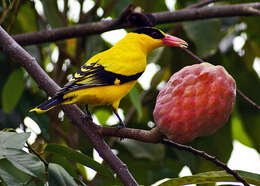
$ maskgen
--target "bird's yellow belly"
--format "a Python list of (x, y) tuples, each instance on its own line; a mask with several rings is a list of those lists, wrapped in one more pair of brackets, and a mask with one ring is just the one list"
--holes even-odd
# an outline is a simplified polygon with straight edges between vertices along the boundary
[(77, 90), (66, 94), (62, 97), (65, 99), (68, 98), (73, 98), (69, 100), (62, 103), (64, 104), (74, 104), (72, 103), (86, 104), (99, 105), (112, 104), (119, 101), (122, 98), (128, 93), (136, 82), (137, 81), (132, 81), (119, 85), (115, 85), (105, 86), (95, 87)]

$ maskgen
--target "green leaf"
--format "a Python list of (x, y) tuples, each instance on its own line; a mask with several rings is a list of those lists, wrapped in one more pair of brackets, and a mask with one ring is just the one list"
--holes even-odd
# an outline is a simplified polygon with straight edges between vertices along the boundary
[(3, 158), (3, 155), (6, 155), (7, 152), (6, 152), (8, 148), (18, 149), (22, 149), (24, 145), (24, 144), (29, 137), (30, 135), (30, 133), (18, 133), (20, 134), (13, 132), (1, 132), (0, 130), (0, 159)]
[(20, 170), (21, 171), (25, 174), (35, 177), (40, 177), (38, 178), (44, 179), (45, 177), (44, 170), (45, 172), (44, 165), (35, 155), (34, 155), (24, 152), (22, 149), (26, 140), (27, 140), (30, 135), (29, 133), (22, 133), (18, 134), (13, 132), (0, 132), (0, 159), (7, 159), (15, 168)]
[(32, 8), (31, 4), (29, 1), (25, 1), (20, 8), (18, 13), (16, 22), (14, 23), (14, 27), (15, 33), (19, 31), (19, 28), (22, 30), (18, 33), (25, 32), (33, 32), (37, 31), (36, 20), (37, 20), (35, 12)]
[(78, 175), (77, 170), (74, 163), (71, 163), (71, 160), (70, 160), (63, 156), (58, 154), (52, 154), (52, 155), (48, 157), (48, 162), (51, 163), (59, 164), (61, 166), (73, 177), (76, 178)]
[(13, 164), (8, 161), (8, 160), (4, 158), (5, 159), (0, 159), (0, 176), (4, 181), (7, 185), (14, 186), (21, 186), (21, 185), (26, 183), (32, 177), (27, 174), (13, 166)]
[(100, 108), (96, 110), (95, 111), (94, 113), (98, 120), (101, 125), (105, 125), (107, 120), (108, 120), (111, 115), (111, 112), (104, 108)]
[[(159, 154), (158, 160), (156, 157), (153, 157), (154, 160), (150, 160), (150, 158), (145, 158), (147, 157), (141, 158), (136, 157), (130, 150), (131, 153), (128, 151), (127, 146), (123, 145), (116, 144), (117, 146), (113, 148), (116, 148), (119, 152), (118, 156), (121, 160), (126, 163), (129, 169), (129, 170), (138, 183), (145, 185), (151, 185), (156, 181), (160, 180), (164, 178), (175, 177), (177, 177), (179, 173), (183, 166), (178, 160), (174, 159), (176, 157), (172, 154), (167, 154), (168, 156), (164, 152), (161, 154), (159, 153), (163, 151), (156, 152), (155, 156)], [(151, 149), (151, 153), (161, 148), (156, 146), (155, 147), (154, 151)], [(136, 149), (136, 153), (137, 155), (139, 149), (140, 148)], [(169, 148), (163, 148), (168, 152)], [(163, 158), (162, 159), (162, 154), (164, 154)], [(148, 143), (144, 144), (144, 148), (146, 144)], [(152, 148), (152, 144), (151, 147)]]
[(122, 0), (116, 2), (116, 4), (114, 0), (107, 0), (105, 1), (101, 1), (101, 6), (105, 11), (105, 15), (103, 16), (107, 17), (108, 16), (113, 18), (118, 17), (121, 15), (123, 9), (127, 7), (130, 3), (131, 5), (131, 0)]
[(53, 28), (61, 27), (65, 25), (64, 24), (57, 8), (57, 4), (56, 3), (58, 2), (54, 1), (51, 1), (41, 0), (43, 6), (44, 12), (45, 15), (48, 22), (51, 26)]
[(237, 112), (233, 113), (235, 114), (232, 114), (231, 120), (232, 126), (232, 134), (233, 138), (237, 140), (241, 143), (249, 147), (253, 148), (253, 143), (251, 139), (248, 135), (244, 128), (244, 127), (240, 118)]
[(48, 181), (50, 186), (63, 186), (67, 185), (72, 186), (77, 186), (77, 184), (74, 180), (73, 177), (68, 174), (64, 168), (57, 164), (51, 163), (49, 163), (48, 168)]
[(112, 177), (113, 177), (113, 173), (108, 169), (92, 159), (86, 155), (71, 148), (60, 145), (54, 144), (48, 144), (48, 145), (45, 150), (49, 152), (51, 152), (59, 154), (64, 156), (76, 162), (78, 162), (97, 171), (99, 173), (105, 176)]
[[(259, 93), (260, 91), (260, 80), (257, 74), (253, 71), (248, 69), (247, 65), (239, 55), (233, 51), (230, 51), (223, 56), (222, 56), (225, 67), (234, 78), (236, 80), (237, 86), (243, 93), (257, 104), (259, 105), (260, 101)], [(237, 111), (242, 122), (241, 123), (247, 134), (250, 138), (252, 142), (255, 149), (260, 153), (260, 134), (259, 136), (260, 124), (259, 126), (260, 118), (259, 111), (247, 101), (239, 95), (237, 95), (236, 106)]]
[(137, 86), (134, 86), (129, 93), (130, 99), (133, 104), (135, 107), (137, 111), (138, 116), (138, 120), (140, 120), (142, 117), (142, 107), (141, 102), (140, 95), (136, 87)]
[(194, 42), (196, 46), (196, 50), (199, 56), (204, 57), (214, 54), (218, 48), (219, 43), (221, 39), (222, 34), (221, 33), (221, 28), (220, 21), (217, 19), (209, 19), (211, 20), (206, 20), (187, 22), (183, 23), (184, 28), (186, 32), (190, 39)]
[[(210, 172), (206, 172), (190, 176), (186, 176), (181, 178), (174, 178), (160, 184), (160, 186), (171, 186), (189, 184), (203, 184), (207, 183), (224, 182), (238, 182), (233, 176), (229, 174), (225, 171), (212, 171)], [(259, 185), (260, 183), (260, 175), (248, 172), (242, 171), (236, 171), (238, 174), (248, 182), (252, 184)]]
[(100, 35), (91, 35), (86, 38), (86, 44), (85, 42), (86, 48), (86, 58), (88, 59), (93, 56), (97, 54), (101, 51), (103, 51), (105, 47), (105, 43), (101, 37)]
[(8, 160), (18, 169), (31, 176), (36, 177), (43, 179), (45, 178), (45, 173), (44, 175), (45, 168), (43, 162), (38, 159), (38, 157), (32, 154), (27, 153), (22, 150), (15, 149), (11, 148), (8, 148), (7, 147), (5, 156), (7, 160)]
[(88, 180), (88, 173), (84, 166), (82, 164), (78, 163), (76, 165), (77, 169), (80, 174), (84, 179)]
[(16, 105), (20, 98), (24, 90), (25, 84), (24, 75), (22, 69), (17, 69), (10, 74), (4, 86), (2, 94), (2, 106), (4, 111), (7, 112), (11, 112)]
[(161, 48), (158, 48), (149, 53), (147, 59), (148, 63), (157, 63), (157, 62), (160, 58), (164, 50), (164, 47), (159, 47)]
[(132, 4), (137, 5), (135, 6), (139, 6), (145, 11), (143, 12), (149, 13), (154, 12), (167, 11), (168, 9), (165, 3), (165, 1), (160, 1), (162, 0), (157, 1), (153, 1), (152, 4), (150, 0), (132, 0)]
[(162, 160), (165, 154), (165, 149), (163, 145), (161, 144), (150, 144), (129, 139), (126, 139), (120, 142), (120, 143), (124, 145), (132, 154), (135, 158), (147, 158), (151, 160)]

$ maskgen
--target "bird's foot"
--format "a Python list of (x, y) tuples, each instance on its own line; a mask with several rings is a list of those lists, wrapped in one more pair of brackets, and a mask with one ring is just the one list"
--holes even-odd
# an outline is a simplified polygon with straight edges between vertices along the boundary
[[(119, 130), (125, 128), (125, 125), (121, 120), (119, 124), (115, 126), (117, 129), (118, 132)], [(125, 138), (122, 137), (120, 137), (120, 141), (121, 141)]]
[(120, 123), (117, 125), (116, 126), (117, 129), (120, 129), (125, 128), (125, 125), (121, 120)]
[(93, 121), (92, 115), (90, 113), (86, 113), (84, 116), (85, 121), (86, 120), (90, 120)]
[(84, 117), (85, 120), (89, 120), (93, 121), (93, 119), (91, 113), (88, 108), (88, 105), (86, 105), (86, 113)]

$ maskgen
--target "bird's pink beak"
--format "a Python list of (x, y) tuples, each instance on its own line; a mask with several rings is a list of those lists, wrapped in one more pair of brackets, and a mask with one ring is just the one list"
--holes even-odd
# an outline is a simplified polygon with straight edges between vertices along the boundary
[(169, 46), (182, 47), (186, 48), (188, 47), (188, 43), (181, 39), (170, 35), (166, 34), (166, 37), (161, 40), (163, 40), (163, 44)]

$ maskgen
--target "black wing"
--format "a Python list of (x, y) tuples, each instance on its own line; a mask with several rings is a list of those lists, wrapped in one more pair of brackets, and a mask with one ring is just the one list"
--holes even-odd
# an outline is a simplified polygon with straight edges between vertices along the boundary
[(106, 86), (110, 85), (121, 84), (131, 81), (136, 80), (141, 76), (143, 72), (128, 76), (123, 75), (108, 71), (105, 70), (104, 66), (101, 65), (97, 63), (99, 61), (92, 63), (83, 65), (73, 76), (72, 78), (62, 89), (58, 91), (58, 95), (61, 94), (65, 94), (69, 92), (81, 89), (100, 86)]

